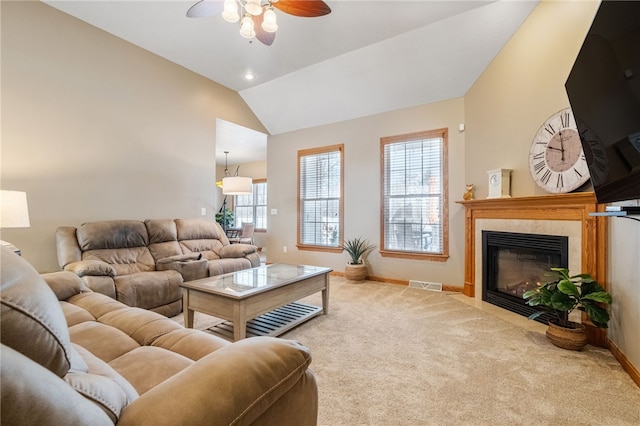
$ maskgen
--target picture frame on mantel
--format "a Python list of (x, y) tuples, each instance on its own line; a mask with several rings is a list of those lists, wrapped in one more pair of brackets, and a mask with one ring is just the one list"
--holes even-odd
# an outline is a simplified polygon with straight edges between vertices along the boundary
[(498, 169), (488, 170), (488, 194), (487, 199), (498, 198), (511, 198), (510, 192), (511, 188), (511, 169), (504, 169), (500, 168)]

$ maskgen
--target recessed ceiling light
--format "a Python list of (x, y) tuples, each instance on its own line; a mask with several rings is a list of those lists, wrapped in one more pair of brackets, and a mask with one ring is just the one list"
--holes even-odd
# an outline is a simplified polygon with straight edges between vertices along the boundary
[(244, 78), (249, 81), (253, 80), (255, 79), (255, 75), (251, 72), (249, 71), (244, 74)]

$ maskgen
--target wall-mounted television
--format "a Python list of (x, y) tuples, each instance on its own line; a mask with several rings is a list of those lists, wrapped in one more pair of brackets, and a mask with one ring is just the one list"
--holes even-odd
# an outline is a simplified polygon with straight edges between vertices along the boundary
[(583, 148), (589, 167), (592, 182), (598, 203), (640, 199), (640, 1), (602, 1), (566, 82), (565, 86), (580, 135)]

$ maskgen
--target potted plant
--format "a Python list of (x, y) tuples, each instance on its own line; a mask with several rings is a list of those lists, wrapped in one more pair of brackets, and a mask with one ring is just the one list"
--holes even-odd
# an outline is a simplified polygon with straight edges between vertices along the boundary
[(557, 273), (557, 278), (523, 294), (523, 298), (527, 300), (527, 305), (540, 307), (544, 310), (531, 314), (528, 318), (533, 320), (545, 312), (549, 312), (553, 317), (550, 321), (546, 334), (550, 341), (556, 346), (567, 349), (580, 350), (587, 342), (587, 337), (583, 324), (569, 321), (569, 314), (576, 309), (584, 312), (596, 327), (606, 328), (609, 320), (609, 313), (599, 303), (610, 304), (612, 299), (610, 294), (588, 274), (580, 274), (571, 276), (567, 268), (550, 268)]
[(215, 218), (216, 222), (218, 222), (222, 227), (225, 230), (232, 228), (234, 224), (234, 214), (233, 210), (226, 208), (223, 213), (222, 209), (216, 213)]
[(369, 244), (367, 240), (360, 237), (346, 240), (341, 248), (349, 254), (349, 258), (345, 270), (345, 277), (350, 280), (357, 281), (361, 281), (365, 280), (368, 274), (367, 267), (364, 261), (364, 256), (369, 252), (375, 248), (375, 244)]

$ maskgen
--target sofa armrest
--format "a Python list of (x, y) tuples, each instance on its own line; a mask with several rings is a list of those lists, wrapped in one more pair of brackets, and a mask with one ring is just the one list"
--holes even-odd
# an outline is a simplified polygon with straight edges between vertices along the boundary
[(174, 270), (178, 272), (182, 275), (184, 281), (189, 281), (202, 278), (206, 278), (208, 274), (208, 260), (203, 258), (201, 253), (178, 255), (160, 259), (156, 263), (156, 269), (159, 271)]
[(117, 275), (116, 270), (109, 264), (103, 261), (97, 260), (82, 260), (80, 261), (72, 262), (64, 267), (65, 272), (66, 271), (72, 272), (80, 277), (87, 276), (108, 276), (113, 278)]
[(257, 247), (253, 245), (247, 244), (229, 244), (231, 245), (223, 246), (218, 255), (222, 258), (242, 258), (248, 255), (257, 251)]
[[(239, 341), (218, 350), (200, 359), (194, 364), (142, 395), (124, 410), (118, 424), (123, 425), (194, 424), (208, 424), (231, 425), (253, 423), (289, 392), (300, 391), (299, 381), (306, 381), (311, 357), (309, 350), (297, 342), (269, 337), (255, 337)], [(301, 403), (285, 408), (293, 412), (306, 411), (310, 417), (317, 414), (317, 386), (304, 387), (307, 394), (298, 399)], [(286, 413), (281, 417), (286, 418)]]
[(87, 287), (82, 279), (76, 274), (66, 271), (58, 271), (60, 272), (47, 273), (40, 275), (53, 291), (59, 301), (64, 301), (77, 294), (91, 291), (91, 289)]

